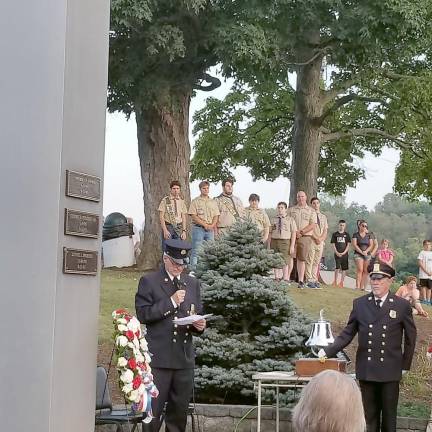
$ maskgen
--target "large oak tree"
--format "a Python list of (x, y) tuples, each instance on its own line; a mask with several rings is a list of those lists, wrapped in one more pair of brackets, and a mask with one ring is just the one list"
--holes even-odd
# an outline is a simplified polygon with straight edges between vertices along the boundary
[[(299, 189), (305, 190), (309, 196), (317, 194), (318, 189), (338, 194), (343, 193), (345, 187), (353, 185), (363, 172), (353, 165), (353, 156), (363, 156), (365, 150), (378, 154), (384, 144), (402, 149), (402, 160), (414, 160), (409, 170), (399, 167), (397, 189), (411, 195), (419, 182), (412, 165), (421, 160), (424, 174), (430, 165), (430, 152), (423, 150), (429, 141), (431, 116), (430, 71), (431, 33), (429, 29), (432, 4), (428, 1), (366, 0), (362, 2), (331, 0), (289, 1), (291, 0), (256, 1), (254, 11), (256, 20), (264, 23), (263, 27), (277, 31), (279, 48), (270, 51), (277, 54), (267, 62), (270, 68), (239, 65), (236, 71), (237, 85), (224, 101), (211, 100), (196, 118), (195, 132), (199, 135), (193, 165), (194, 177), (210, 177), (215, 180), (233, 167), (240, 165), (249, 166), (254, 177), (272, 179), (279, 173), (291, 178), (291, 203)], [(288, 84), (287, 72), (295, 72), (296, 82), (294, 88)], [(330, 75), (326, 80), (323, 72), (326, 68)]]
[(252, 11), (255, 4), (225, 0), (111, 0), (111, 17), (108, 106), (110, 111), (120, 111), (129, 116), (134, 115), (137, 123), (138, 151), (141, 166), (145, 219), (143, 252), (139, 261), (140, 268), (154, 268), (160, 259), (160, 231), (157, 210), (160, 199), (167, 194), (170, 181), (174, 179), (180, 180), (186, 200), (189, 200), (189, 182), (190, 148), (188, 133), (190, 100), (195, 90), (209, 91), (219, 86), (221, 82), (208, 74), (209, 68), (221, 62), (225, 64), (225, 72), (233, 71), (232, 61), (241, 66), (263, 64), (270, 58), (268, 35), (255, 20), (254, 14), (238, 14), (237, 6)]

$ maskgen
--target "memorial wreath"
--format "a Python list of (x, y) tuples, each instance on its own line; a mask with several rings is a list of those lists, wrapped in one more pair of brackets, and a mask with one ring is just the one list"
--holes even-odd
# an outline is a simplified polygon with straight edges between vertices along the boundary
[(113, 336), (115, 344), (116, 366), (119, 376), (119, 386), (127, 401), (131, 402), (133, 411), (146, 413), (147, 416), (144, 421), (149, 422), (152, 418), (151, 403), (151, 399), (158, 396), (158, 391), (153, 381), (150, 364), (151, 360), (146, 339), (145, 334), (141, 329), (141, 325), (137, 318), (133, 316), (125, 309), (119, 309), (112, 312), (113, 321), (115, 330)]

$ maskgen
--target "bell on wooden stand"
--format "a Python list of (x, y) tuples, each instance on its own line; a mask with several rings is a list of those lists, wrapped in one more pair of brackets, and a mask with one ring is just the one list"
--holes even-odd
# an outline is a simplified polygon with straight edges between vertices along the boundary
[(296, 375), (301, 376), (313, 376), (322, 371), (328, 369), (337, 370), (342, 372), (346, 372), (346, 367), (347, 361), (335, 358), (322, 361), (318, 358), (318, 351), (333, 344), (334, 340), (331, 328), (330, 323), (323, 318), (323, 308), (320, 312), (320, 317), (318, 321), (313, 324), (309, 338), (305, 344), (311, 351), (314, 354), (315, 358), (302, 358), (296, 361)]
[(318, 321), (314, 323), (308, 340), (306, 341), (305, 345), (310, 348), (313, 354), (318, 358), (318, 351), (322, 348), (326, 347), (330, 345), (334, 342), (334, 338), (331, 329), (330, 322), (326, 321), (323, 316), (324, 309), (320, 309), (320, 317)]

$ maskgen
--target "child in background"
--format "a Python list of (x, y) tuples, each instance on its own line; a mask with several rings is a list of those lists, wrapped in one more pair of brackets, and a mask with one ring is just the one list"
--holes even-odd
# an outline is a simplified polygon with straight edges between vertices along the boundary
[(404, 299), (410, 302), (412, 309), (413, 315), (417, 315), (425, 317), (429, 317), (427, 313), (422, 307), (420, 303), (419, 296), (419, 292), (417, 288), (417, 278), (414, 276), (408, 276), (405, 281), (405, 284), (400, 287), (396, 292), (395, 295)]
[(419, 282), (421, 293), (421, 303), (426, 304), (431, 304), (432, 277), (432, 254), (431, 247), (432, 245), (430, 240), (423, 240), (423, 250), (419, 253), (418, 257), (419, 275)]
[[(344, 280), (346, 273), (348, 269), (348, 254), (351, 241), (350, 235), (345, 231), (346, 227), (346, 221), (341, 219), (338, 224), (338, 230), (332, 234), (331, 240), (331, 244), (333, 244), (334, 252), (335, 265), (335, 269), (333, 285), (343, 288), (344, 284)], [(341, 275), (340, 281), (338, 285), (338, 276), (339, 272)]]
[(389, 240), (385, 239), (381, 240), (381, 245), (377, 252), (376, 256), (379, 261), (387, 264), (393, 267), (394, 253), (389, 247)]

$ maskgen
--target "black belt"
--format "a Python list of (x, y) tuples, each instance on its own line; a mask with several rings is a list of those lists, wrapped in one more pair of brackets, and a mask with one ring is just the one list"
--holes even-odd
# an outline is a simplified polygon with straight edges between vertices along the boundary
[(183, 225), (181, 223), (175, 224), (174, 225), (170, 223), (165, 222), (165, 223), (166, 226), (179, 227)]

